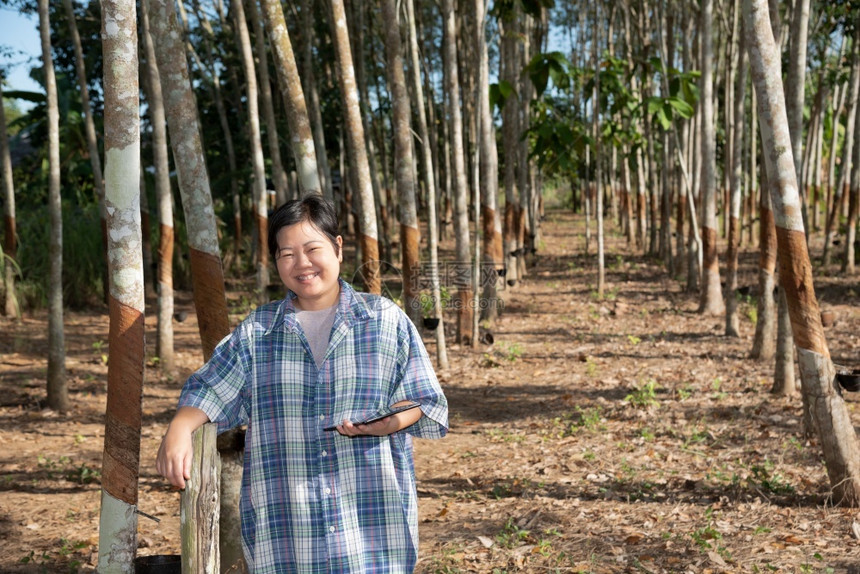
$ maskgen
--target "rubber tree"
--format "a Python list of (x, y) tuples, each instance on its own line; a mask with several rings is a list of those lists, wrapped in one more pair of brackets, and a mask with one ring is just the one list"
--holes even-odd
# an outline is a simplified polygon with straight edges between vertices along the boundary
[(69, 409), (68, 386), (65, 363), (65, 345), (63, 319), (63, 226), (62, 215), (58, 93), (52, 54), (48, 0), (38, 0), (39, 24), (47, 106), (48, 162), (49, 173), (48, 178), (48, 207), (50, 222), (50, 238), (48, 248), (49, 262), (48, 311), (49, 316), (48, 325), (47, 403), (49, 408), (62, 412)]
[(361, 274), (366, 292), (381, 293), (381, 285), (379, 267), (379, 245), (373, 189), (370, 173), (370, 168), (357, 86), (343, 0), (331, 0), (330, 23), (337, 61), (337, 76), (339, 84), (344, 115), (344, 128), (348, 151), (351, 159), (350, 172), (353, 173), (358, 199), (358, 209), (361, 258)]
[(105, 0), (102, 4), (102, 31), (104, 62), (104, 114), (106, 162), (105, 177), (105, 209), (107, 216), (109, 275), (110, 353), (102, 476), (102, 494), (99, 533), (98, 572), (105, 574), (134, 572), (134, 559), (137, 547), (137, 515), (142, 399), (145, 359), (144, 330), (144, 288), (140, 202), (140, 153), (138, 68), (136, 8), (134, 0)]
[(290, 144), (293, 154), (297, 171), (299, 188), (304, 193), (323, 193), (318, 168), (316, 151), (305, 99), (281, 3), (276, 0), (261, 0), (262, 11), (266, 32), (270, 41), (279, 83), (285, 105), (290, 137)]
[(403, 286), (403, 301), (406, 312), (419, 329), (421, 328), (422, 312), (419, 296), (419, 235), (412, 147), (411, 108), (406, 82), (396, 3), (396, 0), (382, 0), (382, 16), (388, 24), (385, 30), (385, 45), (389, 90), (392, 102), (392, 123), (394, 139), (394, 172), (399, 208), (401, 254)]
[(452, 160), (452, 184), (453, 196), (456, 266), (457, 306), (458, 318), (457, 333), (459, 342), (471, 342), (472, 322), (471, 306), (473, 285), (469, 271), (470, 253), (468, 213), (468, 202), (469, 192), (466, 173), (462, 112), (457, 57), (457, 30), (454, 0), (443, 0), (441, 8), (444, 28), (443, 42), (444, 76), (445, 91), (449, 105), (449, 132)]
[(745, 91), (748, 72), (748, 63), (743, 41), (743, 22), (737, 39), (738, 49), (734, 51), (738, 60), (734, 81), (733, 122), (734, 126), (731, 165), (729, 217), (729, 224), (725, 297), (726, 305), (725, 336), (739, 337), (739, 324), (737, 294), (738, 274), (738, 253), (741, 231), (741, 207), (743, 180), (743, 136)]
[(268, 196), (266, 188), (265, 165), (262, 146), (259, 107), (258, 103), (259, 95), (253, 51), (244, 10), (244, 0), (233, 0), (232, 6), (245, 78), (248, 112), (248, 133), (253, 174), (252, 187), (253, 191), (254, 219), (257, 232), (257, 242), (255, 250), (257, 300), (261, 304), (268, 302), (267, 289), (269, 281), (269, 266), (267, 240), (268, 232)]
[(17, 245), (15, 195), (11, 159), (8, 142), (7, 126), (3, 101), (2, 76), (0, 76), (0, 166), (2, 166), (2, 180), (4, 195), (4, 229), (3, 252), (1, 256), (6, 259), (0, 267), (4, 267), (4, 285), (5, 289), (4, 312), (7, 317), (15, 319), (20, 319), (20, 308), (17, 298), (15, 286), (16, 278), (16, 267)]
[(502, 241), (502, 227), (500, 214), (497, 208), (499, 184), (498, 167), (498, 155), (496, 133), (489, 97), (489, 64), (488, 43), (485, 38), (486, 16), (485, 0), (474, 0), (474, 9), (478, 19), (477, 34), (477, 56), (480, 60), (477, 97), (481, 99), (480, 114), (478, 118), (480, 135), (480, 187), (481, 225), (483, 236), (481, 259), (481, 283), (475, 286), (476, 295), (479, 288), (483, 289), (482, 296), (485, 304), (480, 307), (482, 320), (494, 321), (498, 315), (497, 294), (497, 277), (496, 270), (504, 265)]
[(443, 316), (440, 279), (439, 275), (437, 205), (433, 155), (429, 137), (425, 108), (424, 94), (421, 78), (419, 54), (413, 0), (404, 0), (409, 38), (410, 79), (412, 86), (412, 95), (416, 114), (419, 157), (421, 161), (426, 194), (429, 241), (430, 275), (430, 285), (433, 307), (433, 316), (438, 319), (440, 324), (434, 332), (437, 349), (437, 361), (440, 368), (448, 368), (448, 363)]
[(192, 273), (193, 293), (204, 357), (208, 359), (221, 339), (230, 332), (222, 265), (209, 179), (206, 168), (195, 99), (190, 83), (182, 33), (178, 28), (173, 3), (166, 0), (149, 0), (150, 24), (163, 91), (170, 141), (178, 177), (180, 193), (187, 228), (190, 264)]
[(153, 161), (157, 207), (159, 218), (159, 238), (157, 268), (157, 321), (156, 352), (159, 359), (159, 367), (163, 373), (171, 375), (175, 369), (173, 318), (174, 310), (173, 261), (175, 234), (173, 210), (173, 196), (171, 191), (169, 157), (166, 122), (162, 91), (155, 51), (150, 32), (148, 13), (148, 1), (140, 2), (140, 14), (141, 44), (144, 53), (145, 71), (142, 75), (146, 100), (152, 128), (151, 145), (153, 152)]
[(256, 59), (258, 63), (256, 67), (259, 75), (259, 91), (266, 131), (271, 167), (272, 179), (274, 183), (278, 206), (288, 200), (289, 192), (289, 182), (283, 163), (280, 148), (277, 125), (273, 102), (265, 36), (257, 0), (248, 0), (248, 18), (251, 22), (254, 35)]
[(856, 506), (860, 501), (860, 450), (850, 415), (834, 381), (835, 372), (824, 335), (818, 303), (814, 291), (812, 271), (803, 223), (801, 202), (791, 144), (780, 65), (781, 57), (771, 29), (767, 0), (744, 0), (745, 31), (753, 81), (757, 94), (757, 104), (764, 155), (770, 180), (769, 190), (773, 205), (777, 239), (780, 280), (786, 296), (801, 376), (801, 390), (810, 409), (814, 429), (821, 445), (835, 503)]
[(713, 91), (714, 85), (713, 62), (715, 62), (713, 44), (713, 0), (703, 0), (701, 4), (700, 25), (702, 58), (701, 91), (702, 124), (701, 135), (701, 200), (702, 218), (701, 227), (703, 259), (701, 291), (699, 312), (712, 315), (722, 314), (725, 310), (722, 295), (718, 261), (717, 240), (718, 236), (716, 207), (716, 140)]

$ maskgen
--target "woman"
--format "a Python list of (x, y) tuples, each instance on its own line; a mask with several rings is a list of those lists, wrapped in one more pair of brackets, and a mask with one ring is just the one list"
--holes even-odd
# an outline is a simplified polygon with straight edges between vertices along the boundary
[[(310, 196), (283, 204), (270, 218), (269, 248), (287, 292), (285, 299), (256, 308), (216, 349), (211, 359), (188, 379), (182, 391), (177, 412), (169, 426), (158, 453), (156, 468), (175, 486), (183, 488), (191, 467), (191, 432), (208, 421), (217, 423), (220, 431), (247, 424), (241, 503), (243, 547), (247, 564), (254, 573), (309, 572), (412, 572), (418, 555), (417, 504), (411, 437), (442, 438), (447, 432), (447, 404), (417, 330), (403, 312), (387, 298), (358, 293), (339, 278), (343, 242), (332, 205), (319, 196)], [(421, 405), (368, 424), (354, 424), (387, 407), (399, 405), (411, 400)]]

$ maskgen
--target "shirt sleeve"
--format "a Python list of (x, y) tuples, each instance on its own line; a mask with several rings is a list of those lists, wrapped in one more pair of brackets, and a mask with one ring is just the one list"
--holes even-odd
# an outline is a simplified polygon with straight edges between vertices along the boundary
[(192, 406), (204, 411), (212, 422), (217, 423), (219, 433), (247, 423), (249, 410), (248, 389), (250, 374), (248, 367), (250, 363), (249, 344), (245, 331), (245, 322), (219, 343), (210, 359), (203, 366), (190, 376), (184, 385), (179, 400), (179, 407)]
[(419, 333), (408, 317), (402, 311), (399, 315), (398, 333), (397, 372), (398, 382), (391, 403), (409, 399), (418, 402), (423, 415), (417, 422), (402, 431), (419, 438), (443, 438), (448, 432), (448, 404)]

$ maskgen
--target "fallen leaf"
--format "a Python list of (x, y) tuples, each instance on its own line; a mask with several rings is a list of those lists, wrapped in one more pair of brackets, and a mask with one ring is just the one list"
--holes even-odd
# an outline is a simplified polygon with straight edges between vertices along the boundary
[(855, 538), (856, 539), (860, 540), (860, 525), (857, 521), (853, 521), (852, 526), (852, 532)]
[(708, 554), (710, 560), (714, 563), (721, 567), (725, 567), (728, 565), (723, 558), (717, 553), (713, 551), (709, 551)]
[(629, 545), (633, 545), (637, 544), (642, 540), (643, 536), (640, 534), (633, 534), (629, 536), (625, 539), (625, 543)]
[(494, 545), (494, 541), (487, 537), (486, 536), (478, 535), (477, 537), (479, 541), (484, 547), (489, 549), (490, 548)]

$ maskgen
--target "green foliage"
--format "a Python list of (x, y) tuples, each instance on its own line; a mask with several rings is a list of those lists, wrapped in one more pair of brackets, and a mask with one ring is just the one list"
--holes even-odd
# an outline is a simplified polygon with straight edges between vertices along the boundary
[[(97, 205), (91, 204), (80, 208), (64, 201), (63, 214), (63, 288), (64, 304), (74, 308), (91, 305), (103, 299), (102, 277), (104, 266), (101, 233), (101, 219)], [(49, 275), (50, 267), (49, 248), (52, 232), (47, 207), (42, 206), (26, 213), (24, 217), (18, 219), (19, 248), (18, 257), (22, 278), (18, 286), (22, 307), (38, 308), (46, 305), (49, 288)]]
[(638, 408), (647, 408), (652, 406), (656, 406), (659, 404), (656, 398), (656, 391), (659, 387), (654, 379), (650, 379), (642, 385), (638, 387), (632, 392), (625, 397), (625, 401)]

